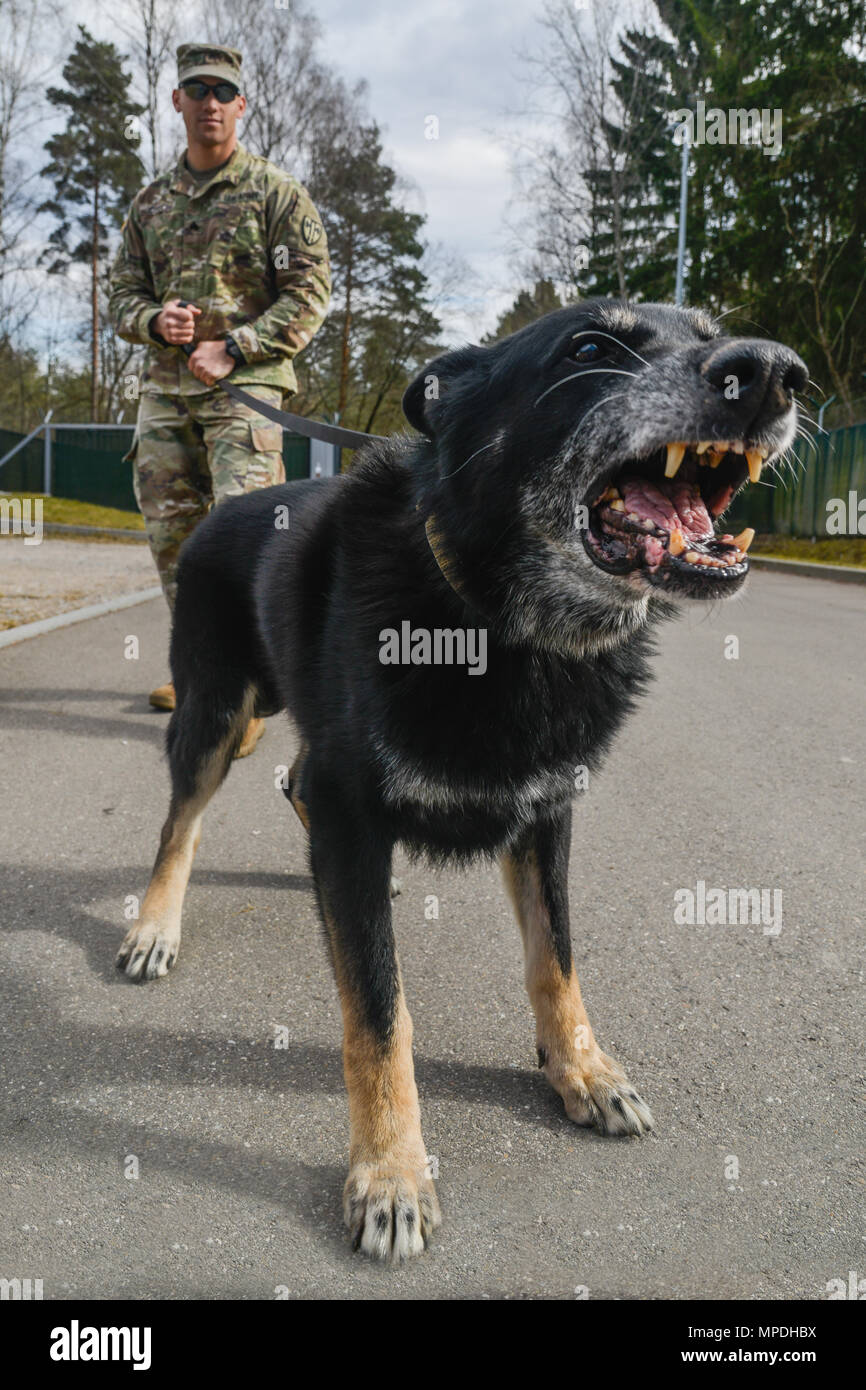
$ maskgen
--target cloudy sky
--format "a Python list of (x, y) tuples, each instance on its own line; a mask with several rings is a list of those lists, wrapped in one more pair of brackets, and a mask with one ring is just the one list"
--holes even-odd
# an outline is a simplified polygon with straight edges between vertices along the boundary
[[(514, 298), (515, 285), (508, 251), (513, 239), (506, 221), (515, 213), (509, 153), (524, 124), (517, 115), (526, 102), (525, 70), (518, 55), (539, 45), (541, 0), (413, 0), (317, 0), (315, 8), (324, 25), (328, 57), (348, 78), (365, 77), (370, 85), (370, 107), (385, 129), (386, 148), (396, 168), (418, 186), (429, 239), (461, 254), (473, 272), (461, 301), (452, 305), (452, 333), (482, 331), (492, 326), (499, 311)], [(425, 117), (438, 117), (439, 139), (425, 139)]]

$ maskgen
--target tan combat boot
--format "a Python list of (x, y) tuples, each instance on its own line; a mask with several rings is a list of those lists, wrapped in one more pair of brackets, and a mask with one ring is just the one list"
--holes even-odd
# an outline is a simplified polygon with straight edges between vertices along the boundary
[(174, 686), (170, 681), (153, 690), (149, 696), (149, 704), (157, 709), (165, 711), (174, 711), (176, 702)]

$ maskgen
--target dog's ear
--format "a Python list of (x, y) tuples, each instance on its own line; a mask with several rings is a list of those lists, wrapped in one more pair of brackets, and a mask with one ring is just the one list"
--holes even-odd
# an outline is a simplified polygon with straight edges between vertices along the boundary
[(473, 369), (478, 367), (488, 350), (477, 346), (469, 346), (440, 355), (425, 367), (408, 386), (402, 398), (402, 406), (404, 414), (409, 423), (422, 434), (434, 436), (450, 395), (454, 393), (455, 388)]

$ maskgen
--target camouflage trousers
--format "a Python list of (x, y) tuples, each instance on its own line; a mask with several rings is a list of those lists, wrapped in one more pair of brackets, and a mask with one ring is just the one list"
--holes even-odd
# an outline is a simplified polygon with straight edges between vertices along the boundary
[[(178, 557), (181, 546), (210, 509), (224, 499), (285, 481), (281, 428), (217, 389), (193, 396), (141, 395), (136, 436), (128, 458), (133, 459), (133, 485), (158, 573), (170, 608), (174, 606)], [(248, 393), (279, 409), (282, 404), (282, 388), (251, 384)]]

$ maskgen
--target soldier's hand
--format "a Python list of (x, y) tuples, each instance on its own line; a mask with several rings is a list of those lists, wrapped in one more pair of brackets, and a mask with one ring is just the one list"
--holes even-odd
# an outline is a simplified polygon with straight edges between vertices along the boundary
[(232, 371), (236, 361), (226, 352), (224, 340), (217, 341), (204, 341), (198, 344), (188, 361), (189, 370), (201, 381), (207, 385), (213, 385)]
[(153, 327), (168, 344), (177, 345), (192, 342), (194, 337), (195, 317), (203, 311), (191, 303), (182, 308), (179, 298), (168, 302), (155, 319)]

